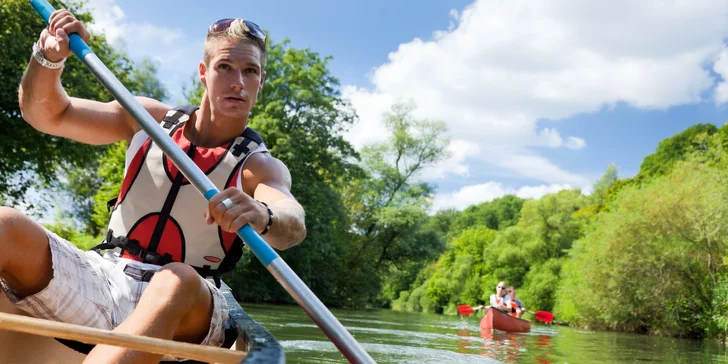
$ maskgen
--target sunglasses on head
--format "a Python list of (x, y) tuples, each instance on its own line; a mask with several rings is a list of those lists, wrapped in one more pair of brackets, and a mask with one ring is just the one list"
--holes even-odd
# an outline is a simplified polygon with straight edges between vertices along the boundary
[(264, 41), (265, 41), (266, 35), (262, 29), (258, 25), (253, 22), (246, 20), (235, 18), (225, 18), (217, 21), (208, 28), (208, 34), (217, 33), (222, 32), (228, 29), (235, 20), (241, 20), (245, 24), (248, 29), (250, 34)]

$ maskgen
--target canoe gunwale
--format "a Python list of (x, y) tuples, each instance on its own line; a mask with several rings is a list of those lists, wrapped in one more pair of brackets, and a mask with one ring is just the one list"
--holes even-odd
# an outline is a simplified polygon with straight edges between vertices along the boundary
[(285, 363), (285, 355), (280, 344), (273, 335), (246, 313), (235, 299), (229, 287), (223, 281), (221, 289), (226, 299), (229, 309), (229, 315), (236, 322), (238, 333), (238, 340), (236, 345), (244, 345), (248, 354), (241, 363), (249, 364), (254, 363)]

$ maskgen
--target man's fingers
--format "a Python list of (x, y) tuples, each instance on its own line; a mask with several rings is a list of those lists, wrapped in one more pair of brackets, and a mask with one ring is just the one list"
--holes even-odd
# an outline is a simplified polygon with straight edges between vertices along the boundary
[(58, 19), (63, 16), (66, 12), (65, 9), (61, 9), (53, 12), (49, 18), (49, 27), (52, 31), (54, 29), (54, 25), (56, 24)]
[(235, 221), (246, 214), (245, 213), (242, 208), (244, 207), (236, 206), (225, 212), (223, 216), (222, 221), (219, 225), (226, 231), (231, 232), (238, 231), (235, 228)]
[(239, 215), (232, 223), (229, 231), (234, 232), (232, 231), (237, 231), (245, 225), (250, 223), (250, 213), (244, 213), (246, 214)]
[(58, 29), (62, 28), (66, 25), (72, 23), (77, 20), (69, 13), (66, 13), (61, 15), (54, 20), (54, 21), (50, 23), (51, 31), (54, 35)]
[(71, 33), (65, 32), (63, 28), (59, 28), (56, 32), (55, 36), (59, 46), (59, 50), (69, 42), (69, 35), (67, 35)]
[(222, 202), (225, 199), (230, 197), (232, 201), (232, 195), (231, 191), (224, 190), (219, 193), (215, 195), (209, 200), (209, 204), (212, 206), (216, 205)]
[[(76, 33), (83, 38), (84, 38), (87, 33), (81, 23), (77, 21), (74, 21), (74, 22), (66, 24), (62, 26), (62, 29), (68, 34)], [(84, 39), (85, 41), (88, 39)]]

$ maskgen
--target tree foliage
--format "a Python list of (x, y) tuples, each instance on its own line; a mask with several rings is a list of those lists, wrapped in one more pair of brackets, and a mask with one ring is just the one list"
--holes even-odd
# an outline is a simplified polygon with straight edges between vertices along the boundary
[(726, 175), (699, 164), (677, 163), (669, 175), (657, 178), (641, 187), (630, 187), (622, 192), (609, 211), (601, 215), (590, 232), (581, 239), (572, 253), (572, 260), (567, 263), (565, 285), (556, 312), (573, 323), (585, 322), (597, 327), (621, 330), (688, 336), (701, 335), (703, 319), (711, 314), (712, 291), (726, 271), (723, 260), (728, 242), (728, 191), (725, 186)]
[[(31, 49), (45, 25), (25, 0), (3, 0), (0, 4), (0, 46), (3, 50), (0, 54), (0, 153), (3, 157), (0, 161), (0, 194), (8, 205), (27, 202), (24, 195), (29, 187), (59, 186), (58, 174), (60, 170), (94, 169), (97, 155), (106, 149), (102, 146), (92, 146), (38, 132), (23, 120), (18, 103), (18, 85), (30, 59)], [(62, 79), (63, 86), (69, 95), (101, 101), (110, 101), (112, 97), (77, 58), (71, 57), (66, 63)], [(132, 90), (140, 90), (140, 79), (134, 71), (134, 64), (122, 54), (114, 50), (102, 35), (94, 34), (89, 42), (89, 46), (118, 78)], [(80, 1), (69, 0), (64, 2), (50, 1), (55, 8), (67, 8), (85, 23), (94, 22), (90, 15), (80, 10)]]
[(376, 290), (369, 294), (375, 294), (380, 284), (385, 284), (385, 296), (380, 298), (385, 305), (397, 296), (398, 290), (407, 286), (416, 278), (415, 274), (427, 262), (435, 259), (442, 250), (443, 244), (434, 231), (424, 227), (434, 187), (418, 180), (419, 174), (423, 169), (434, 165), (448, 156), (445, 150), (450, 141), (443, 135), (446, 130), (443, 122), (415, 119), (412, 115), (414, 104), (396, 104), (384, 116), (385, 126), (390, 137), (385, 141), (362, 147), (362, 167), (366, 175), (347, 185), (343, 190), (344, 201), (355, 233), (345, 259), (348, 268), (368, 273), (360, 278), (370, 282), (362, 287)]

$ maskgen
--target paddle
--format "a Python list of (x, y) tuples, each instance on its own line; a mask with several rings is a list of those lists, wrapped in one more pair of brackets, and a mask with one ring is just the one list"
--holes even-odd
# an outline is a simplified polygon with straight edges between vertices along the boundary
[[(306, 312), (350, 362), (365, 363), (375, 363), (371, 357), (308, 287), (287, 264), (248, 224), (236, 232), (266, 268)], [(124, 108), (131, 114), (140, 126), (173, 162), (194, 187), (208, 200), (220, 192), (217, 188), (187, 155), (172, 140), (157, 122), (92, 51), (79, 35), (74, 33), (69, 36), (71, 50), (87, 67)], [(27, 0), (47, 24), (50, 16), (56, 10), (45, 0)]]
[[(544, 311), (538, 311), (534, 312), (526, 310), (523, 310), (532, 314), (539, 320), (545, 323), (551, 323), (555, 317), (552, 313)], [(459, 305), (457, 308), (460, 315), (463, 316), (467, 316), (471, 315), (475, 311), (479, 310), (483, 308), (488, 308), (491, 306), (479, 306), (474, 308), (468, 305)]]
[(479, 306), (474, 308), (468, 305), (459, 305), (457, 308), (460, 315), (465, 317), (471, 315), (475, 311), (482, 310), (480, 309), (486, 308), (486, 309), (490, 307), (491, 306)]
[(550, 323), (554, 320), (554, 315), (552, 313), (544, 311), (536, 311), (535, 313), (531, 311), (525, 310), (525, 312), (528, 312), (532, 314), (539, 320), (544, 322), (545, 323)]
[(245, 359), (246, 353), (239, 351), (156, 338), (121, 333), (82, 326), (0, 312), (0, 329), (38, 335), (79, 341), (90, 344), (103, 344), (120, 346), (136, 350), (207, 362), (222, 363), (238, 363)]
[(464, 317), (467, 316), (471, 315), (474, 311), (473, 307), (472, 307), (468, 305), (459, 305), (457, 308), (460, 315)]

